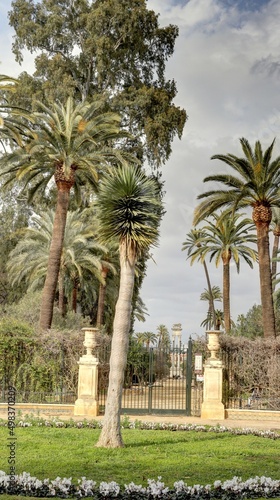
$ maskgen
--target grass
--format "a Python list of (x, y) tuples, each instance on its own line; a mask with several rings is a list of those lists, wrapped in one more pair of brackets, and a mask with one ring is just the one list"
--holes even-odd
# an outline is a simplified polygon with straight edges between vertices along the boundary
[[(17, 444), (16, 455), (16, 473), (25, 471), (40, 479), (62, 477), (72, 477), (74, 481), (83, 476), (96, 481), (115, 481), (121, 485), (131, 482), (145, 486), (148, 478), (155, 479), (160, 475), (167, 486), (172, 487), (174, 482), (182, 479), (190, 485), (197, 484), (205, 485), (218, 480), (224, 481), (235, 476), (241, 476), (243, 480), (257, 476), (267, 476), (278, 480), (280, 476), (279, 453), (279, 441), (250, 435), (245, 436), (233, 435), (229, 433), (166, 431), (123, 429), (123, 435), (126, 447), (122, 449), (103, 449), (94, 447), (101, 430), (91, 429), (35, 427), (16, 428), (15, 435)], [(4, 427), (0, 427), (0, 469), (9, 473), (8, 459), (9, 451), (7, 446), (8, 430)]]

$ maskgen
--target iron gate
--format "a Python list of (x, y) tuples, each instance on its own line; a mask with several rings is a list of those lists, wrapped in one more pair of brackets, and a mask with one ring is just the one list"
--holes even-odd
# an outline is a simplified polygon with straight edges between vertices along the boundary
[[(122, 398), (122, 413), (133, 414), (184, 414), (188, 416), (193, 415), (199, 416), (202, 396), (202, 384), (194, 382), (193, 377), (192, 346), (192, 341), (190, 337), (187, 345), (173, 345), (168, 349), (151, 348), (143, 350), (141, 360), (138, 355), (137, 363), (129, 363), (126, 370)], [(105, 410), (108, 381), (109, 365), (103, 365), (99, 382), (99, 407), (101, 412)], [(106, 375), (104, 378), (104, 366)]]

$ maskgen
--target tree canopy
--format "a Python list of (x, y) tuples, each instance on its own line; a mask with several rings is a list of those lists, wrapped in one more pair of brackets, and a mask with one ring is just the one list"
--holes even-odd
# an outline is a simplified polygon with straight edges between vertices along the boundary
[(98, 0), (94, 2), (87, 0), (59, 0), (14, 0), (9, 14), (10, 24), (15, 30), (13, 49), (17, 62), (23, 62), (23, 49), (36, 53), (35, 62), (36, 71), (33, 76), (24, 73), (20, 76), (15, 100), (30, 106), (34, 98), (64, 101), (70, 94), (77, 100), (91, 99), (97, 94), (106, 94), (106, 107), (122, 114), (123, 126), (135, 137), (127, 142), (127, 147), (142, 160), (147, 159), (151, 165), (158, 167), (168, 159), (171, 153), (171, 142), (175, 136), (181, 137), (186, 119), (186, 112), (173, 104), (173, 100), (177, 93), (175, 80), (167, 81), (164, 76), (166, 63), (173, 53), (178, 30), (173, 24), (160, 28), (158, 16), (154, 11), (147, 9), (146, 0)]

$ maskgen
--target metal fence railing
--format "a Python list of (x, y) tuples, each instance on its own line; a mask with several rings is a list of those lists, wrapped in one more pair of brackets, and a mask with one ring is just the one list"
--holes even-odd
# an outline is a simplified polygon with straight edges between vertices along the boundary
[[(45, 392), (19, 391), (15, 391), (15, 404), (23, 403), (46, 404), (74, 404), (78, 396), (73, 392), (51, 392), (53, 393)], [(8, 395), (7, 391), (0, 391), (0, 403), (8, 403)]]

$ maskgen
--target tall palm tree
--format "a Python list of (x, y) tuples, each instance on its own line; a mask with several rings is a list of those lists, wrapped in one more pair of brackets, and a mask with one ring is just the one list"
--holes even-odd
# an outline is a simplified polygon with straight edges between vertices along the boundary
[[(68, 211), (65, 230), (59, 274), (59, 308), (61, 313), (64, 314), (64, 300), (66, 287), (66, 283), (70, 281), (70, 286), (72, 298), (72, 306), (75, 305), (75, 285), (78, 279), (79, 284), (83, 286), (83, 277), (86, 272), (102, 281), (101, 270), (101, 261), (99, 256), (100, 252), (106, 251), (105, 247), (96, 241), (93, 236), (93, 224), (84, 223), (82, 219), (80, 209), (72, 212)], [(22, 231), (22, 236), (15, 248), (11, 251), (7, 265), (7, 269), (13, 286), (23, 280), (27, 283), (28, 289), (34, 290), (43, 288), (44, 281), (46, 276), (50, 246), (52, 237), (52, 232), (54, 217), (54, 210), (48, 210), (40, 215), (34, 215), (32, 221), (32, 227), (29, 227)]]
[[(216, 322), (215, 327), (216, 330), (220, 330), (221, 326), (224, 327), (224, 315), (223, 311), (215, 309)], [(212, 315), (209, 316), (209, 313), (206, 318), (201, 322), (200, 326), (210, 330), (211, 326), (212, 323), (213, 325), (213, 321), (211, 317)], [(234, 323), (232, 322), (230, 323), (234, 325)]]
[(101, 328), (104, 322), (105, 298), (106, 294), (107, 282), (107, 277), (109, 272), (112, 272), (115, 276), (117, 265), (117, 245), (113, 245), (109, 243), (106, 254), (101, 254), (101, 266), (102, 264), (101, 274), (102, 280), (100, 281), (99, 288), (98, 301), (97, 312), (96, 327)]
[(99, 175), (107, 166), (109, 162), (115, 162), (121, 159), (120, 153), (116, 150), (108, 147), (112, 140), (120, 137), (120, 119), (118, 115), (111, 113), (100, 113), (101, 102), (75, 104), (72, 98), (68, 98), (66, 106), (54, 103), (50, 108), (38, 102), (41, 112), (33, 113), (32, 135), (24, 144), (13, 151), (3, 156), (0, 160), (1, 175), (5, 175), (7, 179), (6, 184), (19, 180), (25, 180), (25, 186), (30, 188), (30, 197), (34, 196), (39, 190), (43, 191), (48, 188), (50, 181), (54, 179), (57, 189), (57, 197), (55, 217), (46, 278), (43, 291), (40, 318), (40, 327), (45, 330), (51, 327), (55, 294), (60, 266), (60, 262), (68, 207), (70, 198), (70, 191), (72, 186), (79, 195), (81, 185), (87, 183), (96, 190)]
[(280, 230), (280, 207), (273, 207), (272, 210), (272, 216), (271, 227), (274, 237), (272, 252), (271, 272), (272, 274), (272, 286), (273, 292), (275, 292), (276, 282), (275, 282), (277, 270), (277, 259), (279, 246)]
[(191, 258), (191, 265), (197, 260), (201, 262), (204, 268), (209, 295), (210, 299), (209, 300), (210, 311), (213, 319), (215, 329), (215, 311), (214, 300), (212, 294), (212, 289), (208, 270), (207, 265), (204, 258), (202, 260), (200, 253), (197, 253), (197, 251), (201, 246), (201, 241), (205, 235), (203, 231), (195, 228), (190, 231), (187, 235), (187, 239), (183, 242), (182, 251), (187, 250), (187, 259)]
[(204, 288), (204, 292), (202, 292), (200, 296), (200, 300), (208, 302), (208, 306), (207, 321), (205, 320), (203, 321), (203, 325), (200, 326), (206, 326), (207, 329), (209, 329), (216, 326), (213, 322), (213, 320), (211, 310), (211, 300), (216, 301), (221, 301), (222, 299), (222, 293), (219, 286), (214, 285), (211, 289), (211, 293), (210, 295), (209, 290), (205, 289)]
[(167, 349), (170, 347), (171, 343), (170, 336), (168, 330), (166, 326), (162, 324), (161, 324), (157, 327), (158, 345), (159, 349)]
[(275, 319), (272, 294), (272, 282), (269, 247), (269, 227), (272, 216), (272, 207), (280, 205), (280, 156), (272, 161), (274, 142), (263, 152), (260, 142), (256, 140), (254, 151), (246, 139), (242, 137), (240, 141), (244, 157), (238, 157), (232, 154), (212, 156), (212, 159), (219, 159), (231, 167), (235, 172), (212, 175), (205, 178), (204, 182), (212, 181), (222, 183), (221, 188), (208, 191), (198, 196), (198, 199), (204, 199), (195, 210), (194, 223), (196, 224), (220, 208), (228, 206), (234, 210), (247, 207), (252, 207), (252, 220), (256, 224), (259, 267), (261, 298), (264, 333), (266, 337), (275, 336)]
[(232, 257), (236, 265), (238, 273), (240, 266), (240, 257), (242, 257), (252, 269), (253, 263), (256, 259), (256, 251), (247, 244), (256, 244), (256, 236), (252, 233), (254, 226), (249, 218), (243, 218), (243, 214), (232, 213), (231, 211), (226, 211), (219, 214), (212, 213), (213, 223), (210, 219), (202, 229), (204, 235), (201, 244), (197, 251), (203, 261), (208, 254), (210, 257), (210, 263), (215, 256), (215, 262), (217, 267), (222, 261), (223, 265), (223, 306), (225, 330), (228, 334), (230, 330), (230, 262)]
[(119, 294), (115, 310), (110, 361), (110, 368), (109, 383), (103, 428), (97, 445), (107, 447), (118, 447), (123, 445), (120, 427), (120, 414), (123, 382), (128, 350), (132, 303), (136, 265), (137, 260), (142, 254), (146, 254), (150, 246), (156, 244), (159, 236), (159, 226), (162, 215), (162, 205), (159, 190), (159, 185), (155, 178), (147, 176), (141, 169), (129, 165), (125, 165), (111, 171), (110, 175), (106, 175), (100, 184), (100, 189), (97, 196), (98, 216), (100, 224), (101, 241), (105, 243), (111, 240), (119, 242), (120, 276)]
[(157, 335), (155, 333), (148, 331), (146, 331), (142, 333), (142, 340), (146, 347), (146, 349), (149, 349), (151, 344), (153, 345), (156, 343), (157, 339)]

